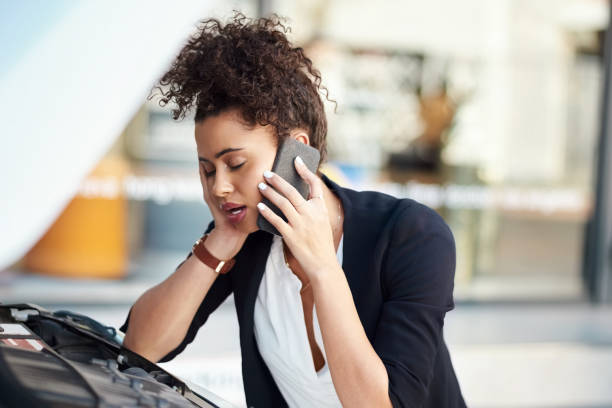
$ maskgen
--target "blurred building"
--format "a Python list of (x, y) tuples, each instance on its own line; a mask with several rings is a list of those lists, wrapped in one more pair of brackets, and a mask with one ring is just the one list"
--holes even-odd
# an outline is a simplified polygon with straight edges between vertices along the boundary
[[(343, 184), (358, 189), (374, 189), (417, 200), (438, 210), (450, 225), (457, 243), (456, 299), (461, 300), (572, 300), (594, 299), (601, 276), (591, 272), (585, 258), (587, 220), (593, 218), (596, 205), (598, 131), (601, 127), (604, 33), (608, 25), (609, 2), (601, 0), (508, 0), (351, 2), (345, 1), (243, 1), (217, 7), (215, 15), (227, 19), (233, 6), (251, 15), (274, 12), (287, 17), (295, 43), (305, 48), (320, 71), (333, 103), (327, 102), (329, 122), (329, 162), (326, 172)], [(105, 251), (111, 251), (115, 259), (100, 276), (122, 278), (129, 274), (129, 261), (158, 251), (183, 257), (211, 219), (203, 200), (197, 176), (192, 119), (176, 122), (154, 100), (143, 103), (93, 174), (83, 182), (76, 198), (18, 267), (59, 275), (71, 268), (62, 262), (53, 268), (46, 252), (61, 254), (63, 261), (72, 250), (105, 259)], [(82, 245), (88, 238), (62, 235), (57, 230), (92, 221), (90, 230), (122, 247)], [(93, 199), (120, 200), (121, 210), (112, 221), (95, 216)], [(74, 256), (72, 271), (87, 268)]]

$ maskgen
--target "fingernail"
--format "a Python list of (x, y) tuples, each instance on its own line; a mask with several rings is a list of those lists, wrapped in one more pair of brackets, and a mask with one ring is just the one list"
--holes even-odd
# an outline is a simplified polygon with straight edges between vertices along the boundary
[(268, 187), (267, 186), (265, 183), (261, 182), (258, 184), (258, 188), (263, 191), (264, 190)]
[(295, 159), (299, 166), (300, 165), (304, 165), (304, 163), (300, 156), (297, 156), (296, 159)]
[(263, 175), (264, 177), (269, 179), (270, 178), (273, 176), (273, 172), (269, 171), (265, 170), (267, 171), (264, 171)]
[(257, 205), (257, 207), (261, 210), (262, 210), (266, 209), (266, 205), (264, 203), (260, 202)]

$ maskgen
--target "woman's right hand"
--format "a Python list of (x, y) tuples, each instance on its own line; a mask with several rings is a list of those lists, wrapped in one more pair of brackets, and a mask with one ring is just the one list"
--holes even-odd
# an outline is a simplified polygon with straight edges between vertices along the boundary
[(206, 183), (203, 184), (204, 199), (209, 208), (214, 220), (214, 228), (209, 234), (209, 236), (204, 244), (209, 252), (214, 256), (222, 260), (228, 260), (234, 257), (241, 249), (248, 235), (248, 234), (241, 231), (231, 224), (223, 212), (214, 202), (210, 196)]

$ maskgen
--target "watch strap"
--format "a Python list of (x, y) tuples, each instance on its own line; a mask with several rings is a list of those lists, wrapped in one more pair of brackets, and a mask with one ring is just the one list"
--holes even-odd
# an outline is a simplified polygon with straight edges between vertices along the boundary
[(235, 263), (235, 259), (233, 258), (229, 260), (220, 260), (214, 256), (208, 251), (204, 245), (204, 243), (208, 237), (208, 234), (206, 234), (196, 242), (193, 247), (192, 251), (193, 255), (197, 257), (201, 262), (213, 269), (216, 273), (220, 274), (224, 274), (228, 272), (232, 268)]

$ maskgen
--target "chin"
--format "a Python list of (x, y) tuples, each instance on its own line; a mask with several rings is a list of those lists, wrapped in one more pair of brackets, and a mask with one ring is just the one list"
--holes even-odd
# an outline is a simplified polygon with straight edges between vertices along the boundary
[(258, 214), (256, 214), (256, 215), (252, 217), (248, 217), (241, 222), (238, 226), (239, 229), (244, 232), (249, 234), (255, 232), (259, 230), (259, 228), (257, 225), (257, 218)]

